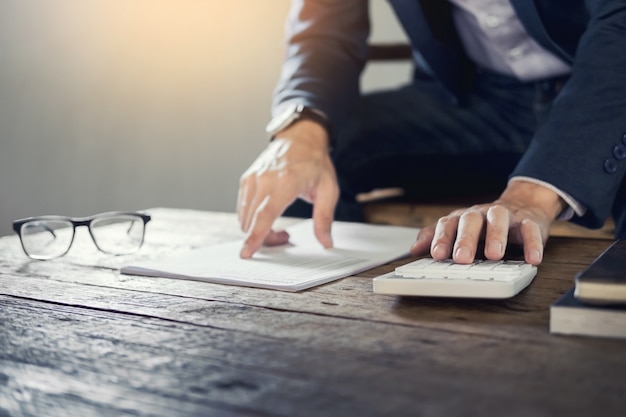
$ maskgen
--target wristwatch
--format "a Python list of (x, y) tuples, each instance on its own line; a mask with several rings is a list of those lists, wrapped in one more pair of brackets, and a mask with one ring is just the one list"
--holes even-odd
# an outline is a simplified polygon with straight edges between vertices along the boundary
[(298, 120), (310, 120), (318, 123), (325, 129), (330, 137), (330, 122), (324, 114), (317, 110), (307, 107), (300, 103), (295, 103), (290, 105), (289, 105), (279, 114), (272, 119), (266, 126), (266, 131), (271, 139), (273, 139), (275, 135)]

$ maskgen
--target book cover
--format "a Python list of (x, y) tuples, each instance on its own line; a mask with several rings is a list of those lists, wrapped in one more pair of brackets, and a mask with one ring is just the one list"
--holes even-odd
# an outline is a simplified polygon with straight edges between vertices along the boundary
[(626, 303), (626, 240), (618, 240), (614, 242), (602, 253), (586, 268), (576, 275), (575, 280), (575, 297), (585, 302), (592, 303), (606, 304), (615, 303)]
[(578, 300), (574, 295), (574, 288), (571, 288), (559, 299), (550, 307), (550, 333), (556, 334), (616, 338), (626, 338), (626, 306), (612, 305), (592, 305), (586, 304)]

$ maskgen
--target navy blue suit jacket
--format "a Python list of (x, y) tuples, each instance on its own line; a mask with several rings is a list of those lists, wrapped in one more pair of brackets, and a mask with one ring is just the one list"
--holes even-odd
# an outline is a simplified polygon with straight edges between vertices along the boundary
[[(512, 174), (532, 177), (543, 180), (571, 195), (587, 208), (585, 216), (575, 221), (588, 227), (600, 227), (611, 213), (615, 218), (618, 236), (626, 239), (626, 51), (626, 0), (512, 0), (512, 4), (525, 28), (536, 41), (573, 66), (572, 74), (555, 101), (549, 120), (538, 129), (529, 148)], [(290, 14), (287, 35), (288, 41), (286, 58), (274, 98), (274, 110), (289, 100), (297, 100), (326, 112), (334, 125), (341, 127), (359, 93), (359, 77), (367, 59), (367, 41), (369, 34), (368, 2), (364, 0), (338, 0), (334, 1), (294, 0)], [(406, 32), (417, 55), (422, 57), (446, 90), (453, 96), (462, 98), (466, 67), (456, 42), (440, 30), (444, 17), (432, 12), (427, 4), (444, 0), (389, 0)]]

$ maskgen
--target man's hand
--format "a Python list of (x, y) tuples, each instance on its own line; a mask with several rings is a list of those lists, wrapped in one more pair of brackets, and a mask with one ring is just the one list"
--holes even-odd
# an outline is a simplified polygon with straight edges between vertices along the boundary
[(294, 200), (299, 197), (313, 204), (313, 217), (316, 237), (325, 248), (332, 247), (331, 230), (335, 207), (339, 196), (339, 189), (334, 168), (328, 152), (328, 137), (326, 131), (316, 123), (306, 120), (296, 122), (279, 134), (241, 177), (238, 196), (237, 213), (241, 228), (247, 235), (240, 256), (248, 259), (263, 245), (277, 245), (286, 243), (289, 237), (286, 232), (272, 230), (273, 223)]
[(416, 241), (411, 248), (411, 255), (420, 255), (429, 252), (436, 261), (452, 258), (455, 262), (465, 264), (474, 262), (479, 241), (483, 238), (485, 243), (484, 256), (492, 261), (503, 258), (507, 243), (522, 244), (525, 262), (536, 265), (540, 264), (543, 258), (543, 251), (551, 224), (567, 205), (553, 190), (533, 183), (521, 181), (512, 181), (499, 198), (494, 202), (457, 210), (439, 219), (436, 225), (423, 228), (418, 235)]

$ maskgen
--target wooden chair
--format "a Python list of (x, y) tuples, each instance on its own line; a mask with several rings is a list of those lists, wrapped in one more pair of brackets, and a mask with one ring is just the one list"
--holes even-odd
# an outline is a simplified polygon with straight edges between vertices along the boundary
[(369, 51), (368, 60), (371, 62), (398, 61), (398, 60), (405, 61), (412, 58), (412, 51), (410, 45), (402, 43), (388, 43), (384, 44), (369, 44)]

